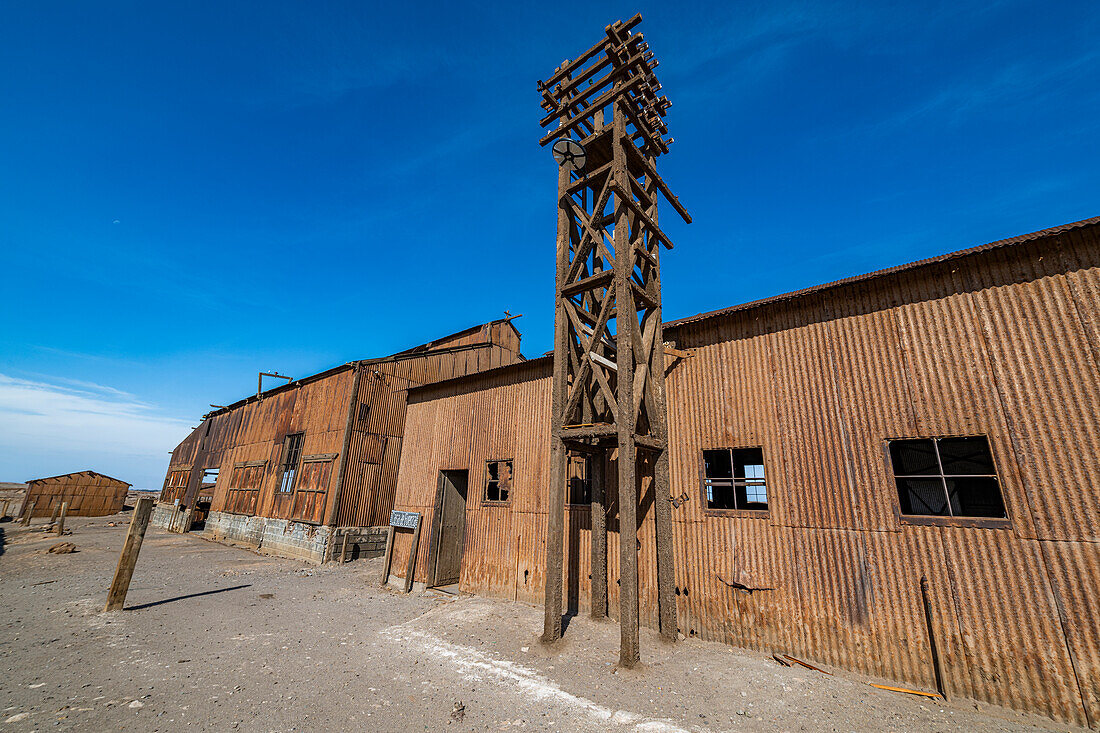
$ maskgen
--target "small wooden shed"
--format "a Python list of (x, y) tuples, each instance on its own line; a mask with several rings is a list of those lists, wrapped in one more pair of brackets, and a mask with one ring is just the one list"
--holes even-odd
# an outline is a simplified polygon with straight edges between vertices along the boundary
[(28, 481), (26, 495), (20, 511), (21, 517), (30, 502), (34, 502), (33, 517), (51, 516), (54, 508), (62, 502), (68, 502), (67, 516), (105, 516), (122, 511), (127, 492), (131, 484), (90, 470), (78, 472)]

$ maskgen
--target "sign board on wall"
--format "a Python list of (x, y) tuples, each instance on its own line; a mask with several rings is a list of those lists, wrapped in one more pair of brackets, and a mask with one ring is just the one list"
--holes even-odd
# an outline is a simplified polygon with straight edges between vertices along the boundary
[(415, 529), (419, 525), (420, 514), (416, 512), (410, 512), (395, 510), (391, 511), (390, 525), (399, 528)]

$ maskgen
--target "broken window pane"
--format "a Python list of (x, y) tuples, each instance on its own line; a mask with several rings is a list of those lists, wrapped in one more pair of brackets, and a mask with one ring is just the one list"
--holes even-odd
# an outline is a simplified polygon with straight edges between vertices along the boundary
[(487, 462), (487, 476), (485, 496), (485, 501), (494, 502), (507, 502), (509, 498), (512, 475), (512, 460)]
[(890, 450), (895, 476), (918, 475), (936, 475), (940, 473), (933, 439), (920, 439), (918, 440), (905, 440), (893, 441), (890, 445)]
[(972, 437), (941, 438), (937, 441), (944, 475), (994, 475), (995, 471), (992, 457), (989, 449), (988, 442), (984, 437)]
[(731, 464), (731, 453), (729, 449), (723, 449), (719, 450), (703, 450), (706, 477), (710, 479), (733, 479)]
[(932, 515), (949, 515), (943, 482), (938, 476), (933, 478), (898, 478), (897, 482), (902, 513), (907, 514)]
[(951, 503), (952, 513), (957, 516), (973, 516), (1002, 518), (1007, 517), (997, 479), (993, 477), (953, 477), (945, 479)]

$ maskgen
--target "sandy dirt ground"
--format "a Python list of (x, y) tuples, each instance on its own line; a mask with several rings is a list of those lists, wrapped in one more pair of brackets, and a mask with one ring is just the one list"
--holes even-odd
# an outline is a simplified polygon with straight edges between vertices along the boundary
[(781, 666), (769, 657), (695, 639), (668, 646), (643, 629), (643, 667), (631, 671), (617, 670), (618, 627), (614, 622), (572, 618), (561, 647), (550, 651), (537, 642), (542, 610), (521, 604), (431, 592), (407, 595), (377, 588), (380, 559), (317, 567), (152, 529), (147, 534), (124, 612), (100, 613), (129, 519), (124, 516), (68, 520), (78, 552), (59, 556), (45, 552), (59, 538), (4, 522), (0, 562), (0, 731), (171, 731), (463, 730), (664, 731), (969, 731), (1075, 730), (1038, 718), (961, 700), (946, 703), (870, 688), (864, 679), (834, 669), (835, 675)]

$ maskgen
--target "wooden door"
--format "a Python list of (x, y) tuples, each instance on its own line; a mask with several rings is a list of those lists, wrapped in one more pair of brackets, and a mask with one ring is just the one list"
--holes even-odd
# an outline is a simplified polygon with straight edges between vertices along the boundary
[(440, 508), (439, 519), (439, 536), (433, 585), (440, 586), (458, 582), (460, 577), (462, 554), (464, 548), (468, 471), (440, 471), (440, 486), (438, 499)]

